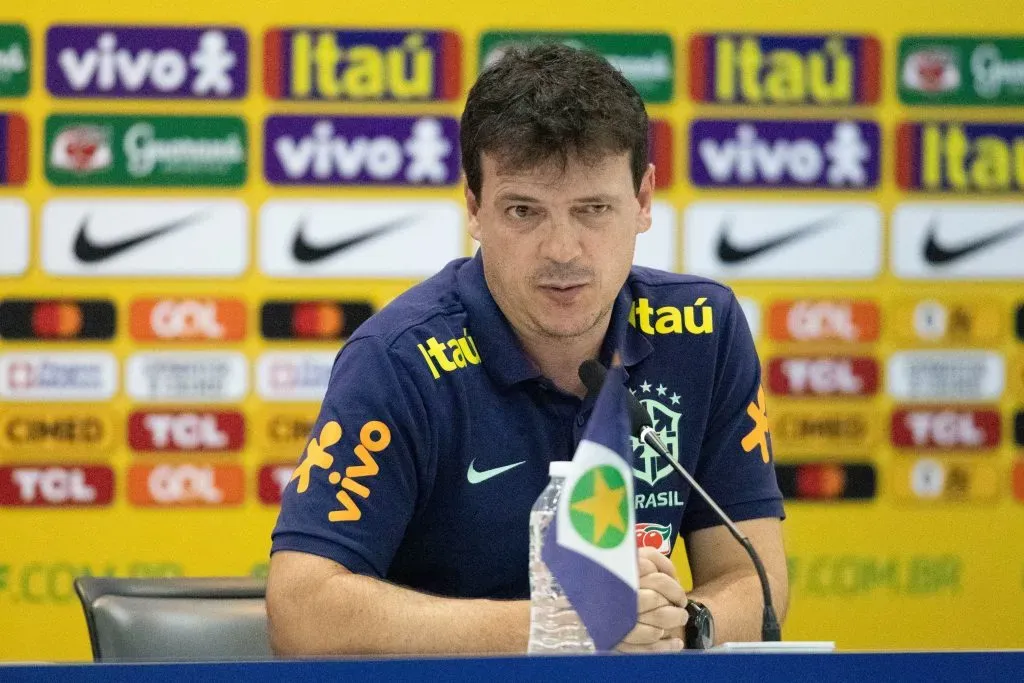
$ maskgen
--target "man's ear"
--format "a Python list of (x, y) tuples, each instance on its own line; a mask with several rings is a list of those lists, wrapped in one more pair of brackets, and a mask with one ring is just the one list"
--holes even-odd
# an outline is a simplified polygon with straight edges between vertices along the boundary
[(649, 164), (641, 182), (637, 197), (640, 207), (637, 223), (637, 234), (643, 233), (650, 229), (652, 222), (652, 207), (655, 182), (655, 165)]
[(480, 208), (478, 200), (467, 183), (464, 188), (464, 194), (466, 203), (468, 219), (467, 224), (467, 229), (471, 237), (478, 242), (480, 241), (480, 224), (478, 218), (478, 213)]

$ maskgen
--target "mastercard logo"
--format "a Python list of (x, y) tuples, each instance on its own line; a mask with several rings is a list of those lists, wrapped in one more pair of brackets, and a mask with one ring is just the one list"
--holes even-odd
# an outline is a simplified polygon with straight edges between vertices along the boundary
[(116, 311), (113, 303), (106, 300), (63, 299), (57, 300), (7, 299), (0, 302), (0, 337), (16, 340), (80, 340), (87, 339), (104, 340), (113, 338), (116, 324)]
[(784, 498), (792, 500), (820, 501), (839, 500), (871, 500), (877, 495), (877, 478), (874, 466), (868, 463), (816, 462), (776, 464), (776, 475), (779, 486)]
[(314, 300), (310, 301), (269, 301), (264, 303), (261, 310), (261, 332), (265, 339), (335, 340), (348, 338), (364, 322), (375, 312), (373, 306), (367, 302), (357, 302), (326, 300)]

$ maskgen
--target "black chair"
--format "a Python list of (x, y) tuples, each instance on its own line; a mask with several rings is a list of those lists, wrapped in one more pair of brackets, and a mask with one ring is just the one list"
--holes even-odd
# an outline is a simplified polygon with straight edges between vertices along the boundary
[(272, 655), (268, 638), (264, 580), (240, 577), (180, 578), (146, 578), (79, 577), (74, 580), (74, 586), (83, 606), (95, 662), (130, 661), (201, 661), (270, 659)]

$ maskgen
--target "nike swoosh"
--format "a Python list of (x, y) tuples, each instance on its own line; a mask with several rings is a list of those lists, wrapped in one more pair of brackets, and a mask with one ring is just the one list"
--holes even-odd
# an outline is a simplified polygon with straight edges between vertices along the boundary
[(477, 484), (485, 481), (503, 473), (525, 463), (527, 461), (522, 461), (508, 465), (482, 471), (477, 471), (474, 466), (475, 458), (470, 464), (467, 474), (467, 479), (470, 484)]
[(1010, 239), (1024, 231), (1024, 221), (1019, 222), (1008, 226), (979, 239), (961, 244), (954, 248), (948, 248), (939, 244), (936, 238), (938, 222), (934, 217), (928, 225), (928, 237), (924, 247), (924, 258), (929, 263), (937, 265), (954, 262), (972, 253), (1003, 241)]
[(753, 246), (743, 247), (738, 247), (732, 244), (729, 238), (730, 223), (724, 220), (721, 225), (717, 250), (719, 259), (725, 264), (734, 264), (743, 262), (819, 231), (827, 228), (834, 223), (837, 216), (831, 215), (817, 220), (789, 231), (784, 234), (769, 239)]
[(404, 226), (412, 221), (413, 217), (405, 217), (376, 226), (356, 235), (348, 237), (329, 245), (321, 246), (310, 244), (305, 237), (306, 220), (304, 217), (299, 221), (292, 247), (293, 256), (300, 262), (311, 263), (322, 260), (336, 253), (346, 250), (359, 244)]
[(76, 257), (83, 263), (95, 263), (107, 260), (122, 252), (174, 230), (196, 222), (202, 217), (203, 213), (195, 213), (127, 239), (107, 244), (97, 244), (92, 241), (87, 234), (89, 216), (85, 216), (79, 226), (73, 249)]

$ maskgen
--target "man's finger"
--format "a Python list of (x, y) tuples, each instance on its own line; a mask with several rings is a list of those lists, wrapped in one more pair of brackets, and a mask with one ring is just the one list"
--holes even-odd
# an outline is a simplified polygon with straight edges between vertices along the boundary
[(685, 608), (672, 605), (664, 606), (639, 614), (638, 618), (638, 622), (667, 631), (683, 627), (688, 619), (688, 615)]
[(655, 573), (659, 571), (656, 565), (649, 559), (641, 557), (638, 561), (638, 574), (640, 578), (648, 574)]
[(619, 652), (628, 653), (672, 652), (681, 652), (684, 648), (684, 642), (678, 638), (666, 638), (647, 645), (635, 645), (624, 642), (620, 643), (616, 648)]
[(659, 572), (643, 576), (639, 581), (639, 587), (649, 589), (657, 592), (664, 596), (670, 602), (678, 606), (684, 606), (686, 602), (686, 593), (675, 579), (663, 573)]
[(623, 639), (622, 643), (634, 645), (650, 645), (663, 638), (665, 634), (664, 629), (644, 624), (638, 623), (627, 636)]
[(641, 588), (638, 592), (638, 615), (661, 607), (672, 605), (667, 598), (657, 591)]
[(675, 567), (669, 558), (655, 549), (646, 547), (638, 549), (638, 557), (649, 560), (653, 563), (658, 571), (666, 574), (674, 578), (677, 578)]

